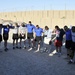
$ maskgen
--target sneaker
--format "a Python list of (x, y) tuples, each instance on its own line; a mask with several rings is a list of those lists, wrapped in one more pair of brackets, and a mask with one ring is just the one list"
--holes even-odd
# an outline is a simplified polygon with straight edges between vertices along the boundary
[(15, 47), (18, 49), (18, 46)]
[(48, 50), (45, 51), (48, 52)]
[(58, 55), (58, 52), (56, 52), (55, 55)]
[(75, 61), (73, 61), (73, 64), (75, 64)]
[(8, 48), (5, 48), (4, 51), (7, 52), (8, 50)]
[(48, 53), (50, 53), (50, 50), (48, 50)]
[(24, 49), (26, 49), (26, 46), (24, 46)]
[(15, 49), (15, 47), (12, 48)]
[(30, 49), (30, 46), (29, 47)]
[(46, 52), (47, 50), (47, 48), (45, 48), (43, 49), (42, 47), (43, 52)]
[(62, 56), (61, 55), (61, 53), (58, 53), (58, 57)]
[(21, 49), (21, 47), (18, 48)]
[(72, 64), (74, 62), (70, 61), (69, 60), (68, 64)]

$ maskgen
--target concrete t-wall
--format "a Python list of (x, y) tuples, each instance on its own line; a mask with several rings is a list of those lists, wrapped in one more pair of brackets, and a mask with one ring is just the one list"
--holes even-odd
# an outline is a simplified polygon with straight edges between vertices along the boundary
[(31, 20), (34, 25), (38, 25), (36, 24), (40, 25), (40, 27), (44, 28), (45, 25), (49, 26), (49, 28), (54, 28), (55, 25), (57, 25), (61, 27), (65, 26), (63, 25), (69, 25), (67, 26), (74, 25), (75, 25), (75, 10), (42, 10), (38, 11), (27, 11), (13, 12), (1, 12), (0, 15), (0, 19), (8, 20), (17, 21), (21, 21), (22, 22), (23, 21), (27, 23), (29, 23), (27, 22)]

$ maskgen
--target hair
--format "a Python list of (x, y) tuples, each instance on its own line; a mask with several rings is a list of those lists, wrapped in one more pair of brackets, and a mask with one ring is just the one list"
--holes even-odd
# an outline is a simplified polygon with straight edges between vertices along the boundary
[(31, 21), (28, 22), (31, 24)]
[(9, 24), (5, 25), (8, 27), (9, 27)]
[(1, 27), (3, 25), (1, 24), (0, 24)]
[(68, 28), (69, 27), (65, 25), (64, 28)]
[(68, 26), (65, 25), (64, 28), (65, 31), (69, 29)]
[(72, 27), (72, 32), (75, 32), (75, 26)]
[(24, 27), (25, 26), (24, 23), (20, 23), (22, 24), (20, 25)]
[(39, 25), (36, 25), (36, 27), (39, 27)]
[(46, 27), (44, 28), (48, 30), (49, 29), (48, 26), (44, 26)]
[(15, 26), (19, 27), (18, 26), (18, 23), (16, 22), (15, 21)]
[(55, 28), (58, 29), (59, 29), (59, 26), (56, 25)]

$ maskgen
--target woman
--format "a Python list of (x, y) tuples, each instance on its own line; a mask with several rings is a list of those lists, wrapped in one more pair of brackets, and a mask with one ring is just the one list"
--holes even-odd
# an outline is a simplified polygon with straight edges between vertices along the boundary
[(26, 42), (25, 44), (26, 34), (26, 30), (27, 32), (25, 25), (24, 26), (23, 22), (19, 28), (19, 32), (20, 44), (20, 50), (21, 48), (22, 38), (24, 41), (24, 49), (26, 49), (26, 44), (25, 46)]
[[(13, 43), (13, 49), (18, 48), (18, 41), (19, 35), (18, 37), (19, 27), (17, 23), (15, 23), (13, 29), (13, 37), (12, 35)], [(15, 46), (15, 42), (16, 40), (16, 44)]]

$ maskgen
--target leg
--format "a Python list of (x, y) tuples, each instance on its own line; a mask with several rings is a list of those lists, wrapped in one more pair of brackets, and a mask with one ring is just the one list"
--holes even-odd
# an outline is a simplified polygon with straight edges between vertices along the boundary
[(28, 39), (28, 42), (30, 48), (30, 39)]
[(32, 49), (34, 46), (33, 42), (34, 43), (33, 39), (32, 38), (31, 41)]
[(61, 54), (61, 47), (59, 47), (58, 50), (58, 55), (60, 58)]
[(38, 44), (38, 50), (40, 50), (40, 45), (41, 41), (39, 41)]
[(6, 52), (8, 50), (7, 45), (7, 40), (4, 40), (4, 46)]
[(71, 53), (70, 58), (70, 62), (69, 60), (68, 64), (75, 63), (73, 59), (74, 57), (74, 50), (72, 50)]
[(23, 39), (24, 43), (24, 49), (26, 49), (26, 41), (27, 40)]
[(56, 51), (58, 54), (58, 47), (56, 47)]
[(61, 47), (59, 47), (59, 51), (57, 52), (61, 53)]
[(18, 39), (16, 39), (16, 48), (18, 48)]
[(15, 49), (15, 40), (13, 38), (13, 49)]
[(67, 49), (67, 58), (70, 58), (70, 54), (71, 50), (69, 49)]
[[(21, 48), (22, 38), (21, 40), (20, 38), (20, 50)], [(17, 41), (16, 44), (17, 46)]]

